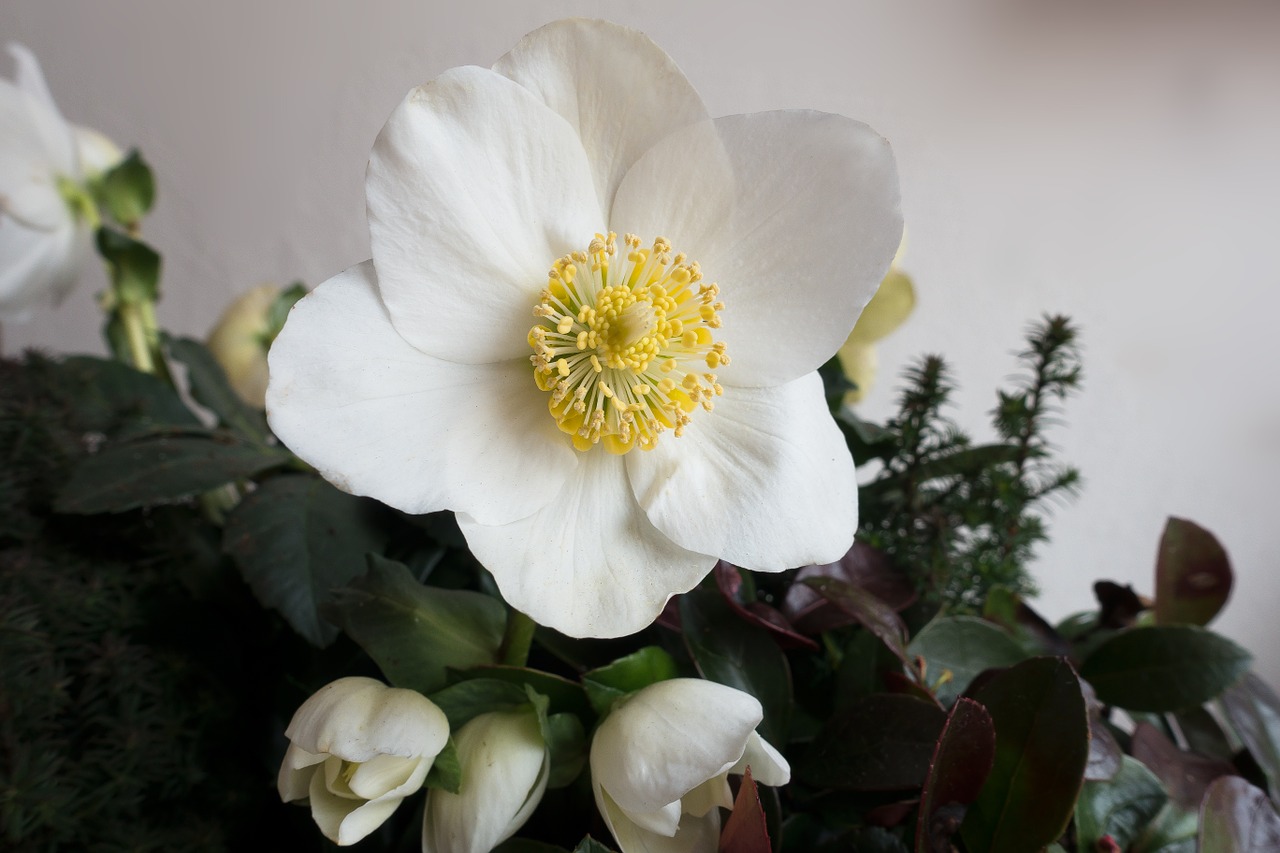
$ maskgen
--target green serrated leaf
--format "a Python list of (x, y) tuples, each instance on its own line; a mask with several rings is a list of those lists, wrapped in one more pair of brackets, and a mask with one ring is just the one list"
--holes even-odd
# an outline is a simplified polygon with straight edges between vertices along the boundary
[(747, 692), (762, 703), (764, 718), (758, 729), (764, 739), (773, 744), (786, 744), (792, 701), (790, 668), (785, 656), (766, 632), (739, 619), (717, 591), (700, 588), (685, 594), (680, 598), (680, 610), (685, 641), (696, 666), (703, 677)]
[(424, 787), (440, 789), (456, 795), (460, 792), (462, 781), (462, 770), (454, 739), (451, 735), (444, 748), (435, 759), (424, 781)]
[(1076, 832), (1080, 845), (1088, 851), (1104, 835), (1110, 835), (1120, 848), (1126, 850), (1134, 843), (1148, 825), (1165, 806), (1169, 798), (1158, 778), (1137, 760), (1124, 755), (1120, 771), (1109, 781), (1085, 782), (1075, 809)]
[(168, 348), (171, 356), (186, 366), (188, 383), (192, 397), (216, 416), (220, 424), (246, 439), (257, 444), (265, 444), (270, 433), (263, 412), (248, 405), (232, 389), (223, 370), (204, 345), (189, 337), (168, 340)]
[(361, 572), (368, 552), (381, 550), (387, 535), (377, 519), (381, 508), (373, 501), (342, 493), (315, 475), (287, 475), (268, 479), (252, 492), (231, 512), (224, 530), (223, 549), (231, 555), (255, 595), (264, 606), (278, 610), (295, 631), (319, 648), (331, 643), (337, 634), (337, 628), (322, 619), (318, 608), (336, 590)]
[(127, 157), (99, 178), (95, 186), (95, 191), (100, 203), (118, 223), (127, 226), (134, 225), (148, 213), (154, 202), (155, 189), (152, 171), (142, 158), (138, 149), (130, 150)]
[[(1026, 658), (1025, 652), (1007, 632), (983, 619), (967, 616), (935, 618), (920, 631), (907, 647), (908, 655), (924, 657), (926, 664), (926, 674), (930, 684), (938, 684), (935, 691), (939, 700), (945, 704), (951, 703), (966, 690), (975, 676), (987, 669), (1009, 667)], [(938, 683), (949, 672), (951, 678)]]
[(179, 500), (287, 463), (290, 456), (283, 451), (250, 445), (226, 434), (189, 430), (184, 433), (166, 432), (106, 446), (97, 453), (83, 458), (76, 466), (54, 502), (57, 512), (79, 514), (117, 512)]
[(1094, 687), (1101, 702), (1134, 711), (1171, 712), (1202, 704), (1214, 698), (1246, 673), (1251, 657), (1247, 652), (1226, 638), (1201, 628), (1189, 626), (1150, 626), (1121, 631), (1096, 647), (1083, 662), (1079, 673)]
[(96, 235), (96, 244), (99, 253), (107, 263), (115, 297), (126, 303), (154, 302), (158, 299), (161, 268), (161, 259), (159, 254), (149, 246), (115, 229), (105, 226), (99, 228)]
[(656, 646), (648, 646), (602, 667), (589, 671), (581, 677), (588, 698), (597, 714), (604, 716), (617, 699), (658, 681), (674, 678), (677, 674), (676, 663), (667, 652)]
[(334, 591), (331, 602), (322, 609), (325, 617), (342, 628), (378, 665), (392, 684), (428, 694), (444, 686), (449, 668), (468, 668), (497, 661), (506, 622), (506, 608), (497, 600), (478, 592), (444, 589), (419, 583), (403, 564), (370, 553), (367, 572), (343, 588)]

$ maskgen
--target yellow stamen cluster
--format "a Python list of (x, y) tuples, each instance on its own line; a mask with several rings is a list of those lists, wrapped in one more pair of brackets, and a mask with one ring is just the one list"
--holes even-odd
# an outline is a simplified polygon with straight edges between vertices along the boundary
[(697, 407), (712, 411), (714, 397), (724, 393), (713, 371), (730, 363), (724, 343), (713, 340), (712, 330), (721, 327), (719, 288), (715, 283), (704, 283), (698, 264), (673, 251), (668, 241), (660, 237), (646, 250), (637, 236), (626, 234), (621, 257), (614, 233), (597, 234), (586, 249), (556, 260), (533, 314), (540, 319), (528, 335), (537, 387), (550, 393), (549, 410), (578, 450), (585, 451), (598, 444), (618, 455), (637, 447), (650, 450), (665, 429), (680, 437)]

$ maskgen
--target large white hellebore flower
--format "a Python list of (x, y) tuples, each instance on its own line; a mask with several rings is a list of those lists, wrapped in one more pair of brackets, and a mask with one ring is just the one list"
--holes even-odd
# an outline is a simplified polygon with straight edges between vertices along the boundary
[(467, 723), (454, 736), (462, 772), (462, 784), (458, 795), (436, 789), (429, 794), (423, 829), (423, 853), (487, 853), (511, 836), (522, 826), (540, 802), (548, 782), (549, 750), (542, 736), (536, 714), (531, 710), (481, 714)]
[(115, 165), (122, 158), (119, 149), (99, 132), (66, 123), (50, 95), (37, 60), (25, 47), (11, 43), (8, 48), (16, 63), (15, 81), (0, 80), (0, 319), (25, 320), (40, 303), (57, 303), (74, 285), (89, 251), (92, 226), (87, 217), (75, 209), (74, 196), (85, 198), (84, 180)]
[(790, 767), (784, 758), (754, 731), (762, 718), (761, 706), (753, 696), (729, 687), (700, 679), (674, 679), (653, 684), (622, 701), (602, 723), (593, 738), (589, 759), (596, 804), (623, 853), (712, 853), (717, 850), (720, 830), (719, 807), (732, 808), (734, 802), (727, 778), (730, 773), (743, 774), (748, 766), (756, 782), (776, 787), (790, 781)]
[(447, 743), (449, 730), (447, 718), (437, 706), (415, 691), (389, 687), (371, 678), (347, 677), (330, 683), (308, 698), (294, 715), (285, 733), (290, 742), (278, 776), (278, 791), (285, 802), (309, 798), (313, 818), (325, 836), (339, 845), (353, 845), (381, 825), (396, 809), (404, 798), (420, 790), (434, 760)]
[(834, 561), (850, 547), (857, 519), (855, 471), (840, 432), (828, 414), (816, 369), (836, 352), (885, 273), (901, 233), (896, 172), (888, 144), (863, 124), (835, 115), (790, 110), (710, 120), (696, 92), (667, 55), (639, 32), (601, 21), (555, 22), (527, 36), (492, 68), (457, 67), (409, 93), (374, 143), (366, 184), (373, 259), (331, 279), (298, 304), (271, 352), (267, 407), (277, 435), (335, 484), (414, 514), (452, 508), (473, 553), (493, 573), (505, 599), (537, 621), (574, 636), (622, 636), (650, 624), (670, 596), (693, 587), (720, 559), (763, 572)]

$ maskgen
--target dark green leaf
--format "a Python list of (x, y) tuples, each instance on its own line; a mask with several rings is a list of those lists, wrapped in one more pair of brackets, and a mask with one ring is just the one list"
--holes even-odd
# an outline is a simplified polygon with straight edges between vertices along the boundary
[(160, 255), (149, 246), (117, 230), (105, 226), (98, 229), (96, 239), (98, 252), (107, 263), (113, 286), (113, 293), (125, 303), (155, 302), (158, 298), (161, 263)]
[(906, 695), (874, 694), (859, 699), (831, 718), (803, 756), (796, 769), (797, 777), (815, 787), (857, 791), (888, 791), (917, 789), (924, 783), (935, 747), (946, 720), (946, 714), (934, 704)]
[(722, 832), (719, 849), (721, 853), (771, 853), (772, 849), (765, 815), (756, 785), (748, 767), (745, 773), (731, 812)]
[(960, 698), (952, 709), (934, 751), (922, 793), (916, 828), (916, 853), (929, 853), (950, 848), (950, 836), (956, 827), (946, 821), (936, 821), (939, 810), (952, 804), (966, 805), (976, 799), (993, 765), (995, 753), (995, 731), (990, 715), (982, 705), (970, 699)]
[(127, 157), (103, 175), (96, 186), (100, 202), (117, 222), (127, 226), (135, 224), (145, 216), (153, 204), (155, 188), (151, 170), (142, 158), (138, 149), (130, 150)]
[(993, 676), (972, 697), (987, 707), (996, 729), (996, 755), (993, 768), (976, 801), (970, 807), (961, 826), (961, 835), (968, 850), (997, 851), (1035, 851), (1060, 837), (1070, 818), (1081, 786), (1088, 753), (1088, 727), (1085, 700), (1076, 674), (1063, 658), (1032, 658)]
[(552, 790), (570, 785), (579, 775), (586, 764), (588, 756), (588, 747), (586, 733), (581, 721), (576, 715), (569, 713), (561, 713), (548, 716), (546, 739), (550, 754), (550, 765), (548, 783), (548, 788)]
[(1190, 811), (1184, 810), (1172, 802), (1167, 804), (1147, 826), (1131, 849), (1131, 853), (1197, 853), (1197, 836), (1199, 827), (1198, 808)]
[(57, 496), (55, 507), (58, 512), (81, 514), (116, 512), (178, 500), (288, 463), (290, 456), (281, 450), (251, 446), (227, 434), (195, 432), (191, 434), (161, 434), (110, 445), (80, 461)]
[(287, 475), (269, 479), (245, 497), (229, 516), (223, 538), (224, 550), (232, 556), (246, 581), (262, 605), (278, 610), (294, 629), (314, 645), (324, 647), (337, 636), (337, 628), (321, 619), (318, 608), (338, 588), (362, 572), (367, 552), (381, 550), (386, 534), (377, 523), (378, 504), (339, 491), (317, 476)]
[(572, 853), (616, 853), (613, 849), (589, 836), (586, 836), (578, 845)]
[(603, 667), (589, 671), (582, 676), (582, 681), (588, 697), (595, 711), (602, 716), (606, 714), (616, 699), (656, 682), (677, 676), (676, 664), (667, 652), (656, 646), (646, 646)]
[(453, 794), (459, 794), (462, 782), (462, 770), (454, 739), (450, 736), (444, 748), (436, 758), (429, 771), (424, 783), (424, 787), (441, 789)]
[(836, 421), (845, 437), (847, 445), (856, 463), (862, 465), (873, 459), (887, 460), (896, 453), (898, 444), (898, 433), (867, 421), (863, 420), (850, 410), (845, 409), (836, 412)]
[(857, 387), (847, 376), (844, 372), (837, 357), (833, 357), (818, 368), (819, 376), (823, 381), (824, 391), (830, 410), (834, 412), (841, 408), (845, 395)]
[(494, 665), (478, 665), (464, 670), (450, 670), (449, 675), (450, 684), (478, 678), (494, 679), (529, 688), (549, 700), (548, 712), (552, 714), (561, 713), (571, 713), (588, 720), (593, 712), (582, 686), (578, 683), (553, 674), (530, 668)]
[(119, 361), (83, 356), (65, 358), (57, 367), (57, 373), (72, 397), (72, 423), (75, 430), (102, 432), (111, 435), (132, 435), (153, 431), (159, 427), (200, 427), (200, 421), (186, 407), (172, 387), (156, 376), (139, 371)]
[(1280, 819), (1264, 793), (1241, 778), (1232, 776), (1220, 778), (1210, 786), (1201, 809), (1200, 849), (1206, 853), (1274, 853), (1280, 849)]
[[(967, 616), (935, 618), (920, 631), (907, 648), (908, 655), (924, 657), (926, 664), (926, 674), (930, 684), (937, 684), (936, 693), (941, 702), (948, 704), (965, 691), (974, 677), (984, 670), (1011, 666), (1026, 658), (1025, 653), (1007, 633), (995, 625), (980, 618)], [(949, 680), (937, 683), (946, 673), (950, 673)]]
[(1155, 618), (1158, 624), (1190, 623), (1203, 626), (1208, 624), (1223, 607), (1231, 591), (1233, 575), (1226, 552), (1213, 534), (1190, 521), (1170, 517), (1167, 522), (1161, 541), (1156, 568)]
[(448, 719), (451, 730), (456, 730), (478, 715), (494, 711), (507, 711), (529, 705), (529, 698), (520, 686), (507, 681), (480, 678), (460, 682), (433, 693), (428, 696), (445, 714)]
[(1077, 839), (1082, 849), (1092, 850), (1095, 843), (1105, 835), (1110, 835), (1122, 850), (1127, 850), (1166, 804), (1168, 797), (1158, 778), (1137, 760), (1125, 756), (1119, 773), (1109, 781), (1085, 782), (1075, 809)]
[(189, 338), (169, 339), (169, 351), (172, 357), (186, 366), (188, 383), (192, 397), (216, 416), (222, 425), (254, 443), (265, 444), (269, 433), (263, 412), (248, 405), (232, 390), (222, 369), (203, 344)]
[(282, 329), (289, 313), (294, 305), (308, 293), (301, 281), (293, 283), (279, 294), (269, 307), (267, 317), (267, 328), (266, 339), (262, 342), (267, 348), (273, 342)]
[(372, 554), (368, 556), (368, 572), (343, 588), (335, 590), (323, 612), (326, 618), (343, 629), (377, 664), (392, 684), (430, 694), (447, 682), (447, 669), (472, 667), (495, 662), (500, 649), (507, 616), (502, 602), (481, 593), (422, 585), (402, 564)]
[(760, 701), (764, 710), (764, 718), (758, 729), (763, 738), (774, 745), (786, 743), (792, 701), (790, 671), (786, 658), (767, 633), (738, 619), (718, 591), (703, 589), (687, 593), (680, 598), (680, 610), (685, 641), (696, 666), (703, 677), (749, 693)]
[(1265, 774), (1270, 790), (1273, 803), (1280, 807), (1280, 700), (1270, 687), (1254, 674), (1250, 673), (1239, 683), (1228, 689), (1222, 696), (1222, 707), (1233, 729)]
[(1204, 629), (1190, 626), (1155, 626), (1131, 629), (1116, 634), (1097, 647), (1084, 661), (1080, 674), (1094, 687), (1101, 702), (1130, 710), (1158, 712), (1175, 711), (1204, 703), (1217, 696), (1246, 672), (1250, 661), (1249, 654), (1231, 641)]

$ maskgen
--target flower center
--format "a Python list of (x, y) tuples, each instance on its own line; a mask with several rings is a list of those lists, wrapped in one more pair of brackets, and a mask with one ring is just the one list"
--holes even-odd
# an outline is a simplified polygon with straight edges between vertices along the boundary
[(599, 443), (614, 454), (654, 447), (659, 434), (670, 428), (680, 437), (697, 407), (712, 411), (714, 397), (724, 393), (713, 370), (729, 363), (724, 343), (713, 340), (712, 330), (721, 327), (719, 286), (703, 282), (699, 265), (672, 251), (670, 243), (659, 236), (650, 249), (642, 249), (638, 236), (625, 234), (623, 254), (619, 256), (615, 233), (594, 236), (587, 249), (556, 260), (533, 314), (540, 319), (529, 331), (535, 380), (539, 388), (550, 393), (549, 411), (579, 451), (586, 451)]

